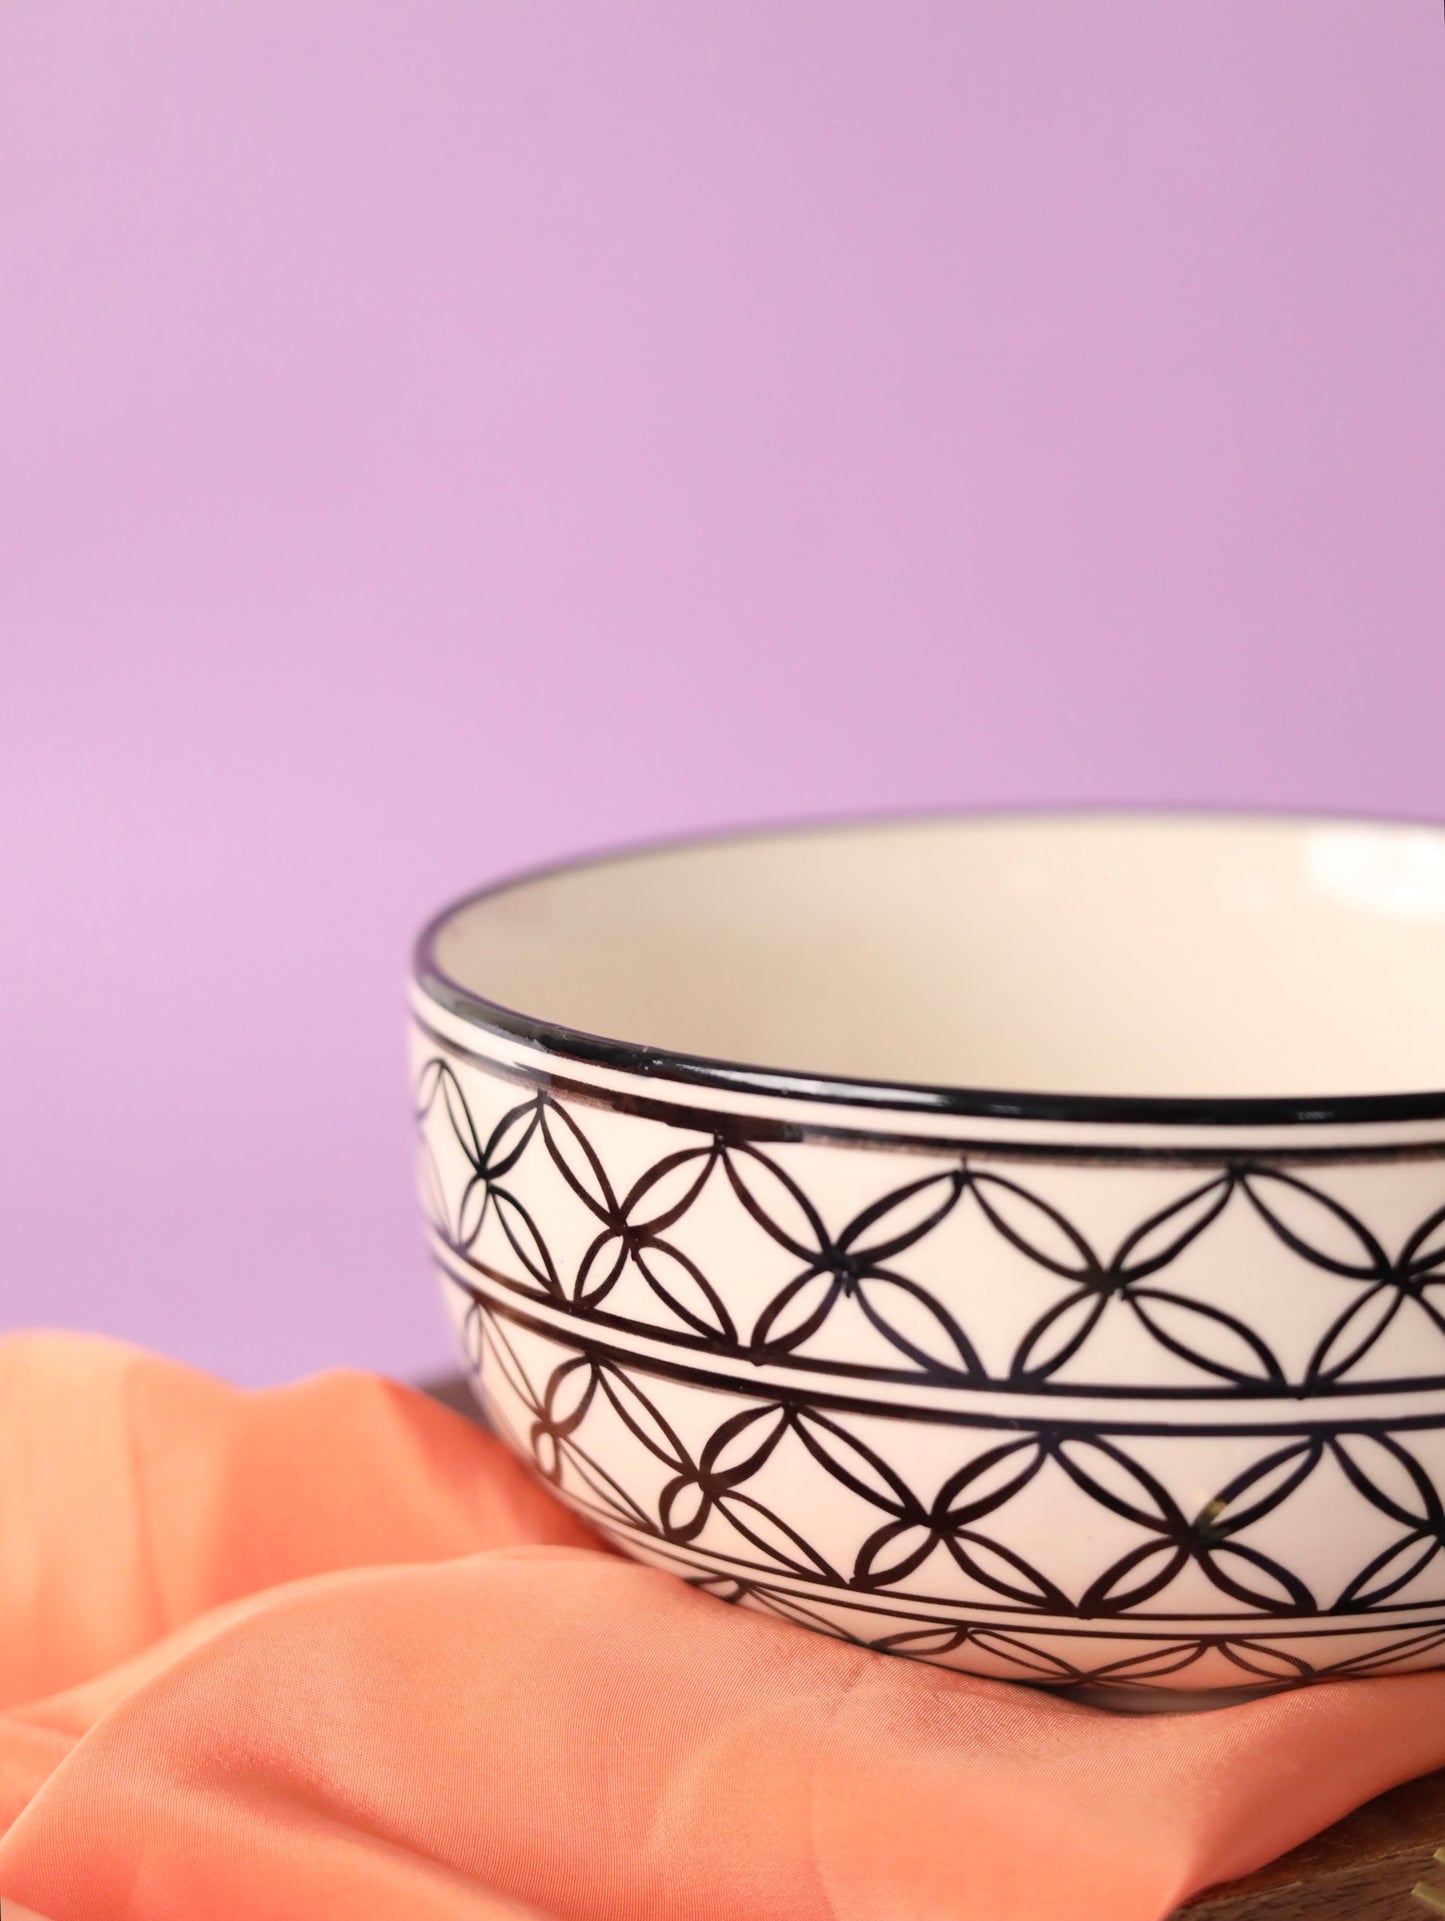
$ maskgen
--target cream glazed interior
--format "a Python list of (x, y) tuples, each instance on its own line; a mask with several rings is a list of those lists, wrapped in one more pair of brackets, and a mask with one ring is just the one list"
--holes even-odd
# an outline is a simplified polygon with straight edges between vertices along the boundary
[(1075, 1689), (1127, 1706), (1192, 1704), (1324, 1677), (1445, 1663), (1445, 1297), (1445, 997), (1445, 833), (1407, 824), (1246, 817), (1057, 814), (856, 823), (651, 849), (528, 877), (447, 909), (417, 943), (413, 1086), (424, 1199), (442, 1287), (491, 1418), (562, 1495), (623, 1547), (725, 1597), (866, 1643), (985, 1674)]

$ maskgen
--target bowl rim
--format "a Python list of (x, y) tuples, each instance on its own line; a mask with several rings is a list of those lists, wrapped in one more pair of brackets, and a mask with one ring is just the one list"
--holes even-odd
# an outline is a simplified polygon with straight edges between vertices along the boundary
[(652, 855), (779, 838), (865, 829), (995, 821), (1048, 826), (1067, 821), (1213, 823), (1241, 826), (1348, 826), (1417, 830), (1445, 836), (1445, 823), (1430, 818), (1345, 811), (1205, 805), (1134, 806), (1124, 804), (970, 807), (876, 810), (783, 819), (683, 834), (652, 836), (520, 868), (450, 900), (425, 923), (412, 945), (411, 974), (422, 994), (474, 1028), (580, 1065), (723, 1092), (902, 1113), (1059, 1123), (1242, 1128), (1445, 1120), (1445, 1089), (1342, 1095), (1193, 1096), (1025, 1091), (867, 1078), (725, 1060), (601, 1035), (498, 1003), (449, 976), (436, 958), (436, 941), (450, 920), (473, 906), (533, 883)]

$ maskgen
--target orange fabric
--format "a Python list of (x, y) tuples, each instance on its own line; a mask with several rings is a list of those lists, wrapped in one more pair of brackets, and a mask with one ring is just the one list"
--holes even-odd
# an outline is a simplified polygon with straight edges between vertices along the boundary
[(723, 1605), (605, 1551), (488, 1437), (418, 1394), (367, 1376), (340, 1374), (250, 1395), (110, 1342), (33, 1335), (0, 1346), (0, 1896), (58, 1921), (520, 1920), (643, 1921), (1156, 1921), (1193, 1889), (1260, 1864), (1386, 1786), (1445, 1762), (1445, 1675), (1346, 1683), (1199, 1716), (1132, 1719), (871, 1654)]

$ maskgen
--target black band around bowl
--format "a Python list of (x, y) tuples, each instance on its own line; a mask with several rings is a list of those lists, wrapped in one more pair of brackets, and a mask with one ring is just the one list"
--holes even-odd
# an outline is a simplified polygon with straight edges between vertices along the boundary
[[(1057, 1123), (1180, 1126), (1231, 1128), (1425, 1122), (1445, 1119), (1445, 1090), (1338, 1096), (1121, 1096), (970, 1088), (853, 1078), (812, 1071), (746, 1065), (600, 1036), (503, 1006), (453, 980), (436, 960), (436, 941), (445, 924), (473, 906), (529, 884), (633, 857), (781, 835), (946, 820), (1080, 818), (1184, 818), (1307, 824), (1350, 821), (1361, 817), (1217, 810), (1057, 809), (1051, 814), (1039, 810), (873, 815), (654, 841), (519, 871), (451, 902), (428, 922), (414, 943), (412, 975), (427, 998), (481, 1031), (507, 1037), (566, 1060), (648, 1079), (733, 1093), (904, 1113)], [(1438, 827), (1438, 823), (1377, 819), (1362, 825)]]

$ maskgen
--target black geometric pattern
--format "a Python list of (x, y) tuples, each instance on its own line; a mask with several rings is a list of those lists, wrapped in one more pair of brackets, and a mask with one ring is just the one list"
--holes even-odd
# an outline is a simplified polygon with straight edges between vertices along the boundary
[[(1113, 1329), (1183, 1365), (1142, 1391), (1178, 1391), (1186, 1369), (1197, 1386), (1292, 1397), (1388, 1384), (1366, 1367), (1392, 1330), (1409, 1325), (1409, 1350), (1428, 1362), (1387, 1383), (1445, 1381), (1445, 1161), (1427, 1160), (1431, 1206), (1394, 1252), (1316, 1177), (1252, 1158), (1185, 1170), (1170, 1198), (1103, 1249), (1033, 1180), (969, 1156), (899, 1182), (832, 1229), (778, 1151), (719, 1131), (678, 1146), (673, 1138), (623, 1186), (611, 1179), (577, 1111), (541, 1089), (507, 1105), (483, 1134), (452, 1064), (433, 1054), (418, 1077), (417, 1106), (426, 1199), (433, 1223), (449, 1247), (495, 1279), (612, 1326), (675, 1337), (737, 1359), (816, 1365), (831, 1358), (825, 1330), (849, 1308), (873, 1330), (877, 1364), (908, 1379), (1034, 1389), (1059, 1380), (1109, 1387), (1120, 1371), (1105, 1366), (1092, 1377), (1079, 1366)], [(957, 1304), (963, 1285), (945, 1297), (909, 1272), (909, 1264), (964, 1213), (1031, 1269), (1040, 1308), (993, 1367)], [(1236, 1225), (1240, 1214), (1296, 1271), (1285, 1320), (1297, 1336), (1303, 1308), (1311, 1339), (1297, 1357), (1277, 1350), (1262, 1327), (1268, 1304), (1253, 1302), (1250, 1319), (1220, 1303), (1211, 1271), (1202, 1290), (1170, 1283), (1206, 1239)], [(778, 1287), (739, 1317), (734, 1274), (723, 1287), (687, 1242), (686, 1220), (723, 1187), (784, 1265)], [(554, 1252), (527, 1177), (536, 1168), (558, 1179), (590, 1230), (579, 1257), (567, 1265)], [(623, 1278), (641, 1282), (628, 1293), (641, 1312), (607, 1312)]]
[[(415, 1086), (421, 1174), (434, 1248), (465, 1349), (499, 1428), (569, 1502), (618, 1543), (715, 1595), (897, 1654), (1036, 1683), (1117, 1690), (1262, 1689), (1445, 1662), (1445, 1405), (1417, 1394), (1445, 1376), (1445, 1160), (1437, 1153), (1282, 1158), (1197, 1152), (1119, 1168), (1096, 1152), (1038, 1156), (939, 1143), (859, 1156), (847, 1142), (715, 1113), (607, 1104), (482, 1063), (425, 1036)], [(1394, 1239), (1371, 1225), (1372, 1210), (1398, 1218), (1404, 1193), (1419, 1224)]]
[[(1219, 1437), (1140, 1436), (1061, 1423), (1003, 1432), (960, 1418), (943, 1431), (962, 1462), (925, 1489), (910, 1484), (889, 1464), (888, 1427), (916, 1411), (820, 1407), (809, 1393), (746, 1392), (675, 1380), (593, 1347), (575, 1350), (455, 1283), (466, 1349), (499, 1428), (569, 1503), (630, 1552), (663, 1563), (718, 1597), (766, 1609), (883, 1650), (968, 1669), (1070, 1685), (1274, 1687), (1385, 1666), (1434, 1665), (1445, 1647), (1445, 1519), (1434, 1485), (1445, 1459), (1441, 1427), (1392, 1433), (1386, 1426), (1239, 1435), (1246, 1464), (1206, 1500), (1182, 1503), (1192, 1449)], [(1109, 1521), (1085, 1578), (1068, 1588), (1050, 1571), (1057, 1493), (1021, 1517), (1029, 1486), (1051, 1469), (1073, 1490), (1076, 1535), (1096, 1509)], [(1366, 1565), (1333, 1574), (1328, 1542), (1313, 1568), (1292, 1564), (1276, 1543), (1320, 1545), (1290, 1513), (1318, 1475), (1331, 1483), (1311, 1506), (1331, 1517), (1339, 1534), (1372, 1542)], [(819, 1476), (832, 1485), (831, 1527), (820, 1530)], [(1373, 1530), (1340, 1503), (1342, 1486), (1368, 1510)]]

